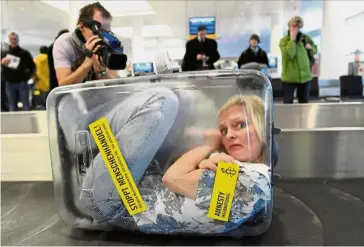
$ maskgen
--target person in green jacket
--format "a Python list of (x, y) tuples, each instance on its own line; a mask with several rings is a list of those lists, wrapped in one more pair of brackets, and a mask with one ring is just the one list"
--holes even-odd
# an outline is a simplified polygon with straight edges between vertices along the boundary
[(289, 21), (288, 26), (289, 27), (288, 34), (281, 39), (279, 44), (282, 54), (282, 73), (281, 80), (283, 84), (284, 98), (284, 104), (292, 104), (295, 90), (297, 87), (297, 96), (300, 103), (308, 103), (310, 88), (310, 83), (313, 77), (311, 69), (314, 62), (314, 56), (317, 51), (317, 47), (309, 36), (302, 33), (300, 30), (303, 26), (303, 21), (301, 17), (294, 17)]

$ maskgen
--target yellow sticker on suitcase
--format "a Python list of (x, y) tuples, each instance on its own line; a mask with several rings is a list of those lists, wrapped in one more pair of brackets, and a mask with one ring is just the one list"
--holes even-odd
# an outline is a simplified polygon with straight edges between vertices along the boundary
[(217, 170), (209, 209), (208, 213), (208, 217), (214, 219), (222, 221), (228, 221), (232, 205), (236, 184), (239, 172), (239, 165), (222, 162), (219, 161)]
[(124, 158), (120, 150), (115, 138), (113, 134), (106, 118), (102, 118), (89, 125), (90, 130), (98, 147), (98, 148), (111, 176), (117, 190), (124, 204), (130, 215), (134, 215), (144, 211), (146, 211), (146, 205), (144, 201), (139, 192)]

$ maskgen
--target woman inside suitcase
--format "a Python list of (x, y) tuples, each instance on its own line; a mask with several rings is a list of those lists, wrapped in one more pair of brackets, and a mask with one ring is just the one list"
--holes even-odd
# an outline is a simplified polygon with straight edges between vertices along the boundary
[[(113, 226), (142, 231), (146, 233), (177, 234), (182, 233), (209, 234), (221, 234), (234, 230), (253, 218), (259, 211), (264, 210), (271, 201), (271, 187), (268, 172), (268, 167), (264, 162), (264, 101), (255, 95), (241, 96), (236, 96), (229, 99), (219, 112), (218, 117), (218, 129), (206, 143), (183, 154), (171, 165), (163, 175), (157, 164), (153, 159), (176, 118), (179, 102), (178, 98), (174, 92), (165, 88), (156, 88), (151, 90), (139, 93), (127, 99), (117, 106), (106, 116), (130, 171), (147, 206), (147, 211), (131, 216), (129, 215), (115, 187), (108, 171), (100, 155), (96, 156), (83, 181), (83, 189), (80, 198), (96, 222), (109, 224)], [(219, 161), (239, 164), (240, 169), (230, 214), (229, 221), (225, 222), (211, 219), (207, 216), (215, 178), (215, 172)]]

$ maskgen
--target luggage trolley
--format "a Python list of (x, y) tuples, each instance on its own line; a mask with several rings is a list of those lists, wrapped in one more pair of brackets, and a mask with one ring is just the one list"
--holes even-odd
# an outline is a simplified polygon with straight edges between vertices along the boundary
[(119, 229), (142, 232), (146, 234), (174, 234), (211, 235), (238, 237), (262, 235), (271, 224), (273, 197), (272, 180), (273, 168), (279, 158), (273, 136), (277, 130), (273, 127), (272, 90), (269, 80), (260, 72), (252, 70), (231, 71), (221, 70), (147, 76), (136, 78), (122, 78), (114, 80), (98, 81), (58, 88), (52, 91), (47, 100), (47, 108), (54, 191), (60, 218), (73, 227), (89, 229), (115, 230)]

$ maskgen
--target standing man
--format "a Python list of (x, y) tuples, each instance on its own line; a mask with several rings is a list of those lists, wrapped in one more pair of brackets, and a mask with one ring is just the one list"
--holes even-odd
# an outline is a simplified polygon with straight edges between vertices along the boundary
[(80, 11), (77, 27), (73, 32), (62, 34), (55, 42), (53, 48), (53, 54), (54, 66), (59, 86), (69, 85), (84, 82), (89, 80), (110, 79), (117, 77), (117, 72), (110, 70), (101, 62), (101, 58), (96, 53), (100, 47), (99, 43), (102, 41), (98, 35), (94, 35), (90, 25), (98, 25), (101, 30), (110, 31), (112, 18), (110, 13), (98, 2), (84, 6)]
[(266, 52), (258, 45), (260, 43), (260, 39), (258, 35), (256, 34), (252, 34), (254, 35), (251, 35), (249, 43), (250, 43), (249, 48), (242, 52), (242, 53), (238, 61), (238, 65), (239, 69), (242, 65), (249, 63), (254, 62), (267, 65), (268, 68), (269, 64), (268, 59)]
[(313, 77), (311, 68), (314, 61), (313, 56), (316, 54), (317, 50), (316, 46), (309, 36), (302, 33), (300, 30), (303, 26), (303, 21), (301, 17), (293, 17), (288, 24), (289, 29), (287, 35), (281, 39), (279, 44), (282, 54), (282, 73), (281, 80), (283, 84), (284, 100), (284, 104), (292, 104), (295, 90), (297, 87), (297, 94), (299, 103), (309, 103), (310, 83)]
[(217, 42), (212, 39), (206, 38), (206, 27), (201, 25), (198, 29), (198, 33), (196, 38), (191, 40), (186, 43), (186, 52), (183, 60), (182, 67), (182, 71), (186, 71), (207, 70), (214, 69), (214, 64), (220, 57), (217, 47)]
[(2, 70), (6, 85), (6, 92), (7, 94), (9, 111), (17, 111), (17, 99), (18, 93), (23, 106), (23, 111), (30, 111), (29, 98), (29, 90), (28, 81), (33, 75), (35, 71), (35, 65), (33, 59), (31, 55), (28, 51), (24, 49), (19, 46), (19, 37), (15, 32), (11, 32), (8, 36), (9, 40), (9, 50), (2, 55), (1, 63), (2, 65)]

